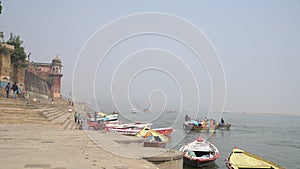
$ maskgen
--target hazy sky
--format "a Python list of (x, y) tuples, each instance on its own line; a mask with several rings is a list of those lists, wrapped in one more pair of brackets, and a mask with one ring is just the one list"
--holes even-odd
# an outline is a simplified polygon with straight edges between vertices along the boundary
[[(299, 69), (300, 57), (300, 1), (296, 0), (280, 1), (257, 0), (241, 1), (219, 1), (218, 3), (209, 1), (110, 1), (68, 1), (64, 0), (58, 1), (47, 0), (43, 1), (31, 0), (22, 1), (12, 0), (2, 0), (3, 9), (0, 18), (0, 31), (4, 32), (6, 41), (10, 32), (21, 36), (27, 53), (31, 52), (31, 59), (38, 62), (49, 62), (57, 55), (62, 58), (63, 69), (62, 92), (66, 97), (77, 81), (85, 81), (74, 88), (77, 97), (86, 100), (95, 98), (100, 100), (111, 99), (112, 95), (123, 96), (118, 100), (118, 105), (126, 104), (123, 99), (128, 95), (134, 105), (149, 105), (148, 95), (150, 95), (152, 104), (165, 104), (164, 100), (168, 101), (168, 106), (180, 105), (180, 99), (184, 99), (185, 108), (195, 106), (194, 101), (200, 96), (200, 109), (205, 110), (209, 107), (213, 95), (208, 71), (203, 63), (181, 43), (169, 37), (147, 34), (131, 38), (119, 44), (109, 52), (102, 62), (98, 53), (109, 39), (104, 39), (102, 29), (107, 24), (118, 18), (139, 13), (151, 12), (168, 14), (179, 17), (197, 27), (210, 40), (217, 52), (224, 69), (226, 84), (226, 94), (225, 111), (262, 112), (300, 113), (300, 73)], [(132, 30), (139, 26), (120, 23), (120, 30)], [(114, 39), (118, 35), (107, 32), (105, 35)], [(193, 35), (183, 29), (182, 35)], [(99, 51), (89, 51), (94, 48), (99, 46)], [(77, 66), (82, 66), (74, 70), (77, 59)], [(175, 31), (182, 27), (174, 27)], [(218, 87), (214, 92), (222, 89)], [(154, 22), (159, 20), (154, 17)], [(110, 80), (114, 80), (112, 86)], [(85, 58), (90, 61), (84, 62)], [(115, 79), (111, 77), (115, 74)], [(72, 79), (76, 80), (72, 84)], [(174, 79), (178, 80), (178, 85)], [(139, 67), (135, 65), (144, 65)]]

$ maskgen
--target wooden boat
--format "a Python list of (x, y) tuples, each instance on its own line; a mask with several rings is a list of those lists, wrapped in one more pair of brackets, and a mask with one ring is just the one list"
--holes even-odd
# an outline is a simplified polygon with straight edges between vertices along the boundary
[(105, 129), (105, 126), (109, 124), (112, 125), (116, 125), (120, 123), (121, 122), (117, 120), (113, 121), (99, 121), (101, 120), (97, 121), (92, 121), (88, 119), (87, 121), (88, 127), (93, 127), (95, 129)]
[(230, 123), (218, 123), (216, 129), (228, 129), (226, 130), (230, 129), (231, 125)]
[(239, 169), (243, 168), (252, 169), (282, 169), (284, 168), (280, 166), (261, 157), (259, 157), (249, 153), (235, 147), (229, 156), (226, 160), (226, 164), (227, 168), (232, 169)]
[(184, 153), (183, 157), (184, 163), (191, 165), (195, 167), (201, 167), (209, 165), (219, 157), (219, 152), (217, 148), (212, 144), (206, 140), (200, 137), (198, 138), (192, 142), (186, 145), (183, 146), (178, 150)]
[[(106, 130), (109, 131), (119, 132), (124, 134), (125, 135), (135, 135), (141, 130), (145, 127), (150, 127), (150, 125), (144, 125), (144, 127), (143, 128), (133, 127), (125, 127), (126, 125), (125, 126), (121, 124), (122, 125), (115, 125), (107, 124), (107, 126), (114, 126), (116, 127), (106, 127)], [(171, 135), (172, 131), (173, 131), (172, 127), (168, 127), (166, 128), (158, 128), (152, 129), (152, 130), (157, 132), (163, 135), (167, 136)], [(117, 127), (115, 126), (119, 126), (120, 127)]]
[(139, 131), (144, 128), (147, 127), (149, 127), (153, 124), (151, 123), (144, 123), (134, 122), (134, 123), (118, 124), (107, 124), (105, 127), (107, 131), (112, 131), (114, 129), (120, 129), (124, 130), (129, 129), (135, 129)]
[(191, 130), (206, 130), (204, 131), (214, 130), (216, 129), (216, 125), (207, 125), (207, 122), (203, 121), (200, 121), (191, 119), (189, 120), (184, 122), (183, 125), (184, 129)]
[(164, 148), (169, 140), (167, 137), (155, 131), (150, 129), (149, 127), (145, 127), (145, 128), (139, 131), (136, 136), (139, 137), (145, 138), (144, 143), (144, 147), (157, 147)]
[(114, 121), (119, 119), (119, 115), (117, 114), (106, 114), (102, 112), (98, 112), (100, 113), (97, 113), (96, 117), (93, 116), (89, 114), (89, 121), (93, 122), (104, 121)]
[(151, 123), (144, 123), (134, 122), (136, 123), (119, 124), (106, 124), (105, 126), (105, 130), (108, 131), (123, 133), (125, 135), (130, 135), (134, 136), (141, 130), (146, 127), (149, 127), (153, 124)]
[(170, 136), (173, 130), (173, 128), (171, 127), (168, 127), (164, 128), (159, 128), (151, 129), (161, 134), (166, 136)]

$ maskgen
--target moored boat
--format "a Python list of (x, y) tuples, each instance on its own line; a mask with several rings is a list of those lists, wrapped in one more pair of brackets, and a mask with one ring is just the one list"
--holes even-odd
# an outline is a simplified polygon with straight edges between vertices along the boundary
[(111, 131), (113, 129), (120, 129), (124, 130), (129, 129), (137, 129), (138, 131), (146, 127), (149, 127), (153, 124), (151, 123), (146, 123), (134, 122), (134, 123), (118, 124), (107, 124), (105, 127), (106, 130)]
[(113, 121), (100, 121), (102, 120), (96, 121), (91, 121), (89, 118), (87, 121), (88, 127), (93, 127), (94, 129), (98, 129), (102, 130), (100, 129), (105, 129), (105, 126), (108, 125), (116, 125), (120, 123), (121, 122), (117, 120)]
[(232, 169), (239, 169), (243, 168), (252, 169), (282, 169), (284, 168), (278, 165), (261, 157), (257, 156), (254, 155), (237, 148), (234, 148), (230, 155), (229, 156), (226, 160), (226, 164), (227, 168)]
[(155, 131), (150, 129), (149, 127), (145, 127), (145, 128), (139, 131), (136, 136), (139, 137), (145, 138), (144, 143), (144, 147), (157, 147), (164, 148), (169, 140), (167, 137)]
[[(141, 130), (146, 127), (150, 127), (151, 125), (151, 123), (145, 123), (144, 125), (140, 124), (138, 125), (114, 124), (107, 124), (105, 128), (106, 128), (107, 131), (112, 131), (122, 133), (125, 135), (135, 135)], [(168, 127), (166, 128), (158, 128), (152, 129), (152, 130), (157, 132), (163, 135), (167, 136), (171, 135), (172, 131), (173, 131), (172, 127)]]
[(218, 123), (216, 129), (228, 129), (226, 130), (230, 129), (231, 125), (230, 123)]
[(204, 139), (200, 137), (198, 138), (192, 142), (186, 145), (183, 146), (178, 150), (184, 153), (183, 157), (184, 163), (191, 165), (195, 167), (201, 167), (209, 165), (219, 157), (219, 152), (217, 148), (211, 143)]
[(117, 114), (106, 114), (102, 112), (101, 112), (96, 113), (95, 111), (94, 115), (88, 114), (89, 118), (87, 119), (87, 123), (89, 127), (92, 127), (96, 129), (104, 129), (105, 125), (108, 124), (119, 124), (118, 118), (119, 120), (119, 115)]
[(151, 129), (161, 134), (166, 136), (170, 136), (173, 130), (173, 128), (171, 127), (168, 127), (164, 128), (157, 128)]
[(98, 112), (98, 113), (93, 114), (95, 115), (88, 114), (89, 118), (89, 121), (93, 122), (104, 121), (114, 121), (119, 119), (119, 115), (117, 114), (107, 114), (102, 112)]

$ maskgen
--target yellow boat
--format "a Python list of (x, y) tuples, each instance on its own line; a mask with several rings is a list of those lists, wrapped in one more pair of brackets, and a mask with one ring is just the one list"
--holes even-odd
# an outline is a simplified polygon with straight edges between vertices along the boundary
[(139, 137), (145, 138), (144, 143), (144, 147), (161, 147), (161, 148), (165, 147), (167, 143), (170, 140), (167, 137), (153, 130), (148, 127), (145, 127), (145, 128), (139, 131), (136, 136)]
[(249, 153), (237, 148), (234, 148), (233, 150), (226, 161), (226, 166), (230, 169), (284, 169), (284, 168), (276, 164), (261, 157), (259, 157)]

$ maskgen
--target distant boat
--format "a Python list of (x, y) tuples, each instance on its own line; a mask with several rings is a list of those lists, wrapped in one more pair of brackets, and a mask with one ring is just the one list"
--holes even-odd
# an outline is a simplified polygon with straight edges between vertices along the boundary
[(184, 163), (188, 164), (192, 166), (201, 168), (204, 166), (205, 166), (209, 165), (219, 157), (219, 152), (217, 148), (211, 143), (204, 139), (200, 137), (198, 138), (192, 142), (186, 145), (183, 146), (178, 150), (184, 153), (183, 157)]
[(264, 169), (282, 169), (284, 168), (276, 164), (261, 157), (257, 156), (254, 155), (237, 148), (234, 148), (230, 155), (229, 156), (226, 160), (226, 164), (227, 168), (232, 169), (239, 169), (244, 168), (251, 169), (255, 169), (259, 168)]
[(135, 108), (131, 109), (131, 113), (134, 114), (138, 113), (137, 112), (137, 109), (133, 109)]
[(228, 129), (226, 130), (230, 129), (231, 125), (230, 123), (218, 123), (216, 129)]
[(170, 110), (165, 110), (165, 113), (176, 113), (174, 111)]

